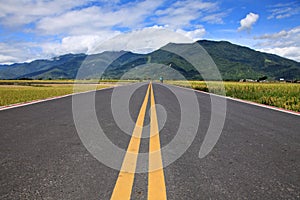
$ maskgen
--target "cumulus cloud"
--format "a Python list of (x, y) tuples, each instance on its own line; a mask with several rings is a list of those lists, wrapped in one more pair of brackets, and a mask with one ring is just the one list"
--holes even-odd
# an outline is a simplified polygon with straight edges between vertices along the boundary
[[(123, 50), (130, 51), (137, 53), (148, 53), (158, 49), (163, 46), (169, 43), (191, 43), (201, 38), (205, 33), (205, 29), (202, 27), (198, 27), (197, 29), (188, 31), (181, 29), (172, 30), (172, 29), (162, 26), (155, 26), (139, 29), (131, 32), (123, 33), (115, 31), (102, 32), (101, 34), (96, 35), (77, 35), (64, 37), (61, 41), (38, 43), (25, 43), (8, 46), (0, 43), (0, 63), (10, 63), (26, 61), (40, 58), (50, 58), (69, 53), (82, 53), (91, 54), (100, 53), (104, 51), (119, 51)], [(42, 54), (35, 54), (31, 51), (25, 50), (25, 46), (27, 49), (42, 48)], [(23, 49), (19, 48), (23, 45)]]
[(11, 56), (5, 55), (1, 55), (0, 53), (0, 62), (3, 64), (11, 64), (15, 62), (17, 62), (20, 60), (18, 58)]
[(39, 44), (43, 51), (43, 53), (49, 57), (51, 57), (68, 53), (84, 53), (88, 54), (93, 53), (93, 49), (98, 45), (105, 41), (106, 40), (111, 38), (114, 36), (119, 34), (119, 32), (102, 32), (101, 34), (97, 35), (90, 35), (70, 36), (64, 37), (61, 41), (57, 42), (51, 42)]
[[(159, 0), (141, 0), (122, 3), (118, 0), (96, 0), (78, 0), (67, 1), (55, 0), (10, 0), (10, 1), (0, 1), (0, 24), (1, 28), (4, 32), (11, 33), (11, 36), (0, 38), (2, 43), (2, 51), (0, 46), (0, 63), (4, 63), (21, 62), (39, 58), (47, 58), (68, 53), (93, 53), (97, 45), (119, 34), (121, 38), (129, 37), (126, 32), (134, 30), (132, 34), (143, 33), (146, 39), (139, 38), (127, 45), (128, 49), (123, 50), (132, 50), (138, 52), (148, 51), (159, 48), (169, 42), (181, 42), (177, 37), (171, 39), (171, 34), (166, 34), (162, 35), (160, 40), (154, 39), (151, 34), (162, 34), (157, 32), (160, 28), (165, 28), (174, 33), (180, 34), (192, 41), (201, 39), (206, 32), (205, 28), (199, 24), (194, 24), (194, 21), (218, 24), (223, 24), (223, 18), (228, 14), (220, 10), (218, 2), (207, 1), (203, 0), (199, 1), (189, 0), (176, 0), (171, 4), (167, 2)], [(140, 43), (140, 49), (136, 46)]]
[(43, 51), (49, 55), (58, 55), (63, 54), (68, 52), (75, 53), (83, 53), (91, 54), (100, 53), (104, 51), (119, 51), (123, 50), (130, 51), (137, 53), (148, 53), (158, 49), (163, 46), (171, 42), (176, 43), (190, 43), (201, 37), (204, 33), (205, 29), (201, 28), (191, 31), (185, 31), (181, 29), (173, 30), (166, 28), (162, 26), (153, 26), (125, 33), (112, 33), (108, 36), (104, 37), (96, 35), (72, 36), (67, 37), (63, 38), (61, 42), (55, 44), (51, 43), (43, 44)]
[(266, 52), (275, 54), (295, 60), (300, 62), (300, 26), (293, 28), (289, 30), (282, 30), (276, 33), (270, 34), (266, 34), (259, 36), (253, 38), (259, 41), (256, 45), (255, 45), (257, 49)]
[(266, 48), (258, 49), (261, 51), (278, 55), (284, 57), (300, 62), (300, 54), (297, 52), (300, 52), (300, 47), (290, 46), (292, 47), (272, 48)]
[(6, 44), (4, 43), (0, 43), (0, 64), (9, 64), (19, 62), (28, 62), (37, 59), (45, 59), (50, 58), (61, 55), (71, 53), (87, 53), (87, 54), (91, 53), (95, 46), (100, 44), (104, 41), (118, 34), (116, 31), (116, 33), (112, 32), (112, 33), (104, 35), (89, 35), (71, 36), (67, 36), (58, 41), (42, 42), (27, 42)]
[(97, 46), (93, 51), (93, 53), (105, 51), (109, 50), (110, 51), (119, 51), (124, 50), (131, 51), (137, 53), (148, 53), (158, 49), (163, 46), (171, 42), (176, 43), (186, 43), (193, 42), (193, 40), (189, 38), (182, 34), (177, 33), (169, 29), (159, 26), (155, 26), (146, 28), (119, 35)]
[(30, 43), (24, 44), (26, 43), (16, 43), (12, 44), (0, 43), (0, 63), (3, 64), (9, 64), (17, 62), (22, 62), (31, 60), (34, 54), (33, 51), (34, 48), (31, 48), (31, 44)]
[(239, 26), (238, 31), (248, 30), (248, 31), (252, 29), (252, 27), (256, 22), (259, 18), (259, 15), (251, 12), (248, 14), (247, 15), (247, 16), (241, 20), (240, 21), (240, 28)]
[(176, 32), (182, 34), (187, 37), (193, 40), (194, 41), (196, 41), (202, 39), (206, 32), (205, 28), (203, 27), (198, 27), (197, 29), (189, 31), (186, 31), (181, 29), (177, 29)]

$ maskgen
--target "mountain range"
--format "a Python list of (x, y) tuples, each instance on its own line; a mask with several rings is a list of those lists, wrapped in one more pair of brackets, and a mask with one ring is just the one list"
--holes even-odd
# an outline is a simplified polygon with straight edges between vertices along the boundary
[[(163, 47), (157, 50), (147, 54), (139, 54), (126, 51), (115, 52), (111, 51), (91, 55), (81, 54), (68, 54), (52, 58), (53, 59), (36, 60), (29, 63), (17, 63), (10, 65), (0, 65), (0, 79), (20, 79), (24, 78), (37, 79), (89, 79), (93, 78), (100, 79), (145, 79), (149, 78), (156, 79), (162, 76), (166, 79), (179, 79), (200, 80), (204, 79), (211, 80), (217, 79), (212, 68), (207, 65), (215, 65), (218, 69), (224, 81), (225, 80), (256, 79), (264, 77), (270, 79), (278, 79), (283, 78), (287, 80), (300, 80), (300, 63), (295, 61), (272, 54), (256, 51), (247, 47), (236, 45), (226, 41), (216, 41), (200, 40), (192, 44), (178, 44), (170, 43)], [(193, 47), (196, 45), (203, 47), (206, 51), (195, 53)], [(197, 69), (194, 64), (190, 60), (197, 61), (196, 65), (200, 66), (201, 70)], [(184, 52), (187, 57), (180, 55), (180, 52)], [(211, 60), (206, 57), (210, 55)]]

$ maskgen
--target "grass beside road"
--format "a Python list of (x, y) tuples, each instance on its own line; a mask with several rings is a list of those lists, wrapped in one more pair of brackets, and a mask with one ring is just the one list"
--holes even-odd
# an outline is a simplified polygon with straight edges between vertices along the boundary
[[(21, 85), (0, 85), (0, 106), (2, 106), (19, 103), (28, 102), (34, 100), (46, 99), (47, 98), (64, 95), (71, 94), (74, 92), (73, 88), (73, 84), (44, 84), (42, 81), (34, 84), (26, 85), (27, 84)], [(105, 88), (110, 87), (114, 85), (113, 83), (104, 83), (102, 84), (76, 84), (75, 92), (80, 92), (92, 90)], [(26, 83), (25, 81), (22, 83)]]
[[(286, 83), (253, 83), (231, 82), (224, 82), (224, 86), (226, 91), (226, 96), (237, 98), (286, 109), (300, 112), (300, 84)], [(23, 80), (18, 81), (10, 80), (0, 80), (0, 106), (32, 101), (33, 100), (43, 99), (74, 93), (73, 86), (74, 80), (35, 80), (31, 81)], [(220, 94), (219, 82), (210, 82), (210, 89), (204, 81), (166, 81), (166, 83), (187, 87), (191, 87), (198, 90), (219, 94)], [(118, 82), (117, 80), (109, 81), (103, 81), (99, 84), (94, 80), (84, 80), (80, 82), (76, 81), (77, 82), (75, 90), (77, 92), (87, 91), (91, 90), (104, 88), (113, 86)], [(123, 81), (121, 82), (128, 83), (133, 81)]]
[(124, 83), (128, 83), (137, 82), (137, 80), (99, 80), (95, 79), (85, 80), (67, 80), (62, 79), (58, 80), (0, 80), (0, 85), (25, 85), (44, 84), (75, 84), (73, 83), (82, 84), (90, 84), (107, 83), (117, 83), (119, 82)]
[[(230, 82), (224, 82), (225, 91), (227, 96), (250, 101), (263, 104), (277, 107), (298, 112), (300, 112), (300, 84), (288, 83), (264, 83)], [(213, 86), (208, 89), (207, 84), (203, 81), (168, 81), (165, 83), (168, 83), (180, 86), (189, 87), (199, 90), (213, 93), (220, 94), (220, 90), (218, 87), (219, 83), (214, 87), (213, 81), (209, 83)]]

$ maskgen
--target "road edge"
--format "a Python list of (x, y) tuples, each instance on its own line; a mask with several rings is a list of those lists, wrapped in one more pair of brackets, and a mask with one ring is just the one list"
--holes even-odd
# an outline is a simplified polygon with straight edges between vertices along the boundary
[(299, 112), (288, 110), (281, 108), (276, 107), (258, 103), (246, 100), (244, 100), (227, 96), (224, 96), (207, 92), (190, 88), (179, 86), (178, 85), (166, 84), (167, 85), (176, 87), (200, 93), (214, 96), (227, 99), (238, 102), (243, 103), (260, 107), (277, 111), (290, 114), (297, 116), (300, 116), (300, 112)]
[[(0, 111), (7, 110), (15, 108), (22, 107), (35, 104), (49, 101), (63, 98), (75, 95), (77, 95), (92, 92), (104, 90), (111, 89), (117, 87), (121, 87), (126, 85), (115, 85), (117, 86), (106, 87), (108, 88), (103, 88), (95, 90), (91, 90), (82, 92), (78, 92), (64, 95), (59, 96), (51, 97), (45, 99), (33, 100), (28, 102), (24, 102), (20, 103), (12, 104), (4, 106), (0, 106)], [(131, 84), (135, 84), (137, 83), (133, 83)]]

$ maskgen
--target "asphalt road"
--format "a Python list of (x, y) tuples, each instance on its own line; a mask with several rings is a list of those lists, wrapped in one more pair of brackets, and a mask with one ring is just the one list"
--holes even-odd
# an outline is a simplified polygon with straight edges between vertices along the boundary
[[(175, 138), (184, 114), (180, 108), (180, 103), (177, 97), (186, 97), (195, 94), (200, 105), (194, 105), (186, 98), (185, 106), (189, 112), (200, 110), (196, 135), (188, 149), (174, 162), (165, 167), (162, 171), (164, 176), (165, 191), (167, 199), (300, 199), (300, 117), (290, 114), (259, 107), (227, 99), (227, 107), (225, 123), (221, 134), (216, 145), (206, 157), (199, 159), (199, 152), (200, 148), (208, 129), (211, 117), (211, 100), (209, 95), (177, 87), (158, 84), (153, 84), (155, 102), (160, 105), (156, 107), (158, 124), (163, 127), (159, 132), (161, 148), (165, 147)], [(110, 199), (119, 176), (119, 171), (107, 166), (95, 158), (87, 149), (79, 136), (73, 119), (72, 106), (72, 97), (64, 98), (12, 109), (0, 111), (0, 199), (80, 199), (95, 200)], [(109, 140), (125, 152), (131, 139), (115, 122), (111, 107), (112, 88), (100, 91), (77, 95), (78, 99), (83, 101), (81, 113), (94, 109), (99, 123)], [(121, 87), (125, 93), (133, 87), (137, 88), (131, 96), (129, 102), (129, 112), (133, 122), (137, 120), (148, 86), (145, 82)], [(149, 173), (135, 173), (131, 195), (131, 199), (147, 199), (149, 190), (148, 181)], [(149, 96), (144, 122), (143, 136), (147, 135), (151, 123), (150, 100)], [(120, 167), (123, 162), (124, 153), (116, 157), (112, 151), (107, 158)], [(140, 140), (140, 153), (147, 153), (149, 149), (149, 138), (145, 137)], [(136, 169), (142, 171), (147, 161), (138, 158)], [(162, 151), (162, 162), (167, 165), (168, 156), (173, 152)], [(84, 103), (86, 98), (91, 97), (95, 99), (95, 106)], [(128, 122), (127, 130), (135, 129), (127, 116), (122, 123)], [(196, 127), (190, 127), (185, 131), (191, 131)], [(92, 120), (86, 117), (87, 122)], [(212, 97), (217, 99), (221, 97)]]

